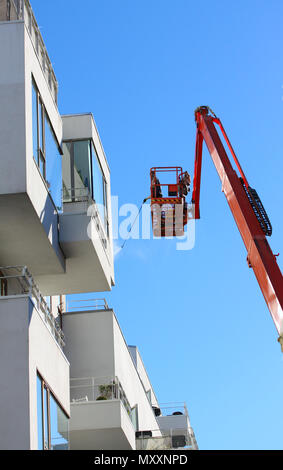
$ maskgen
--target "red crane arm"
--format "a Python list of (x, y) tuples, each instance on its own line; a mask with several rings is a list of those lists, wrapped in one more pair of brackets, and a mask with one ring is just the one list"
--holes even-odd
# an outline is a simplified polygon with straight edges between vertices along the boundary
[[(263, 229), (260, 221), (258, 208), (253, 199), (253, 190), (249, 186), (246, 178), (220, 121), (209, 108), (204, 106), (197, 109), (195, 113), (197, 128), (194, 176), (192, 202), (195, 206), (195, 219), (200, 218), (199, 204), (200, 196), (201, 170), (203, 139), (206, 144), (222, 183), (222, 188), (246, 248), (248, 264), (252, 267), (266, 302), (279, 335), (279, 340), (283, 351), (283, 277), (273, 253), (266, 238), (266, 233)], [(231, 152), (241, 177), (240, 178), (231, 163), (217, 131), (215, 124), (219, 126), (223, 136)]]

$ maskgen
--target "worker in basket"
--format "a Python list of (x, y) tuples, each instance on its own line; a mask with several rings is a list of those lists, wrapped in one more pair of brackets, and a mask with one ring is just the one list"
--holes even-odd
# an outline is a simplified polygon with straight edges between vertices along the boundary
[(180, 175), (179, 180), (179, 196), (182, 197), (187, 195), (190, 190), (191, 179), (189, 173), (186, 171)]
[(155, 198), (163, 198), (159, 179), (156, 176), (153, 170), (151, 173), (151, 184), (153, 189), (152, 196)]

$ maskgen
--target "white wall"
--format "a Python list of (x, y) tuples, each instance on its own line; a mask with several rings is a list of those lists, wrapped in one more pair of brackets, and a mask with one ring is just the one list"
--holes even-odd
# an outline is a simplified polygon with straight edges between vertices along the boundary
[(25, 79), (24, 68), (25, 64), (24, 59), (24, 24), (20, 22), (15, 23), (0, 23), (0, 104), (0, 153), (1, 157), (0, 162), (0, 170), (1, 192), (3, 194), (19, 192), (25, 192), (26, 188), (26, 173), (25, 150), (26, 145), (25, 124)]
[(139, 421), (140, 430), (155, 430), (159, 429), (156, 419), (146, 395), (145, 390), (136, 369), (129, 351), (125, 340), (113, 311), (111, 309), (102, 311), (67, 313), (63, 316), (63, 330), (66, 337), (66, 342), (65, 353), (70, 363), (71, 377), (76, 378), (117, 376), (120, 381), (131, 407), (138, 405)]
[(19, 297), (12, 302), (4, 299), (0, 301), (0, 320), (1, 324), (0, 333), (0, 388), (1, 392), (0, 411), (0, 450), (24, 450), (30, 448), (30, 434), (29, 429), (30, 425), (29, 406), (29, 382), (28, 339), (28, 330), (29, 304), (26, 298)]
[(117, 320), (113, 315), (114, 335), (114, 341), (115, 373), (119, 378), (119, 379), (130, 403), (131, 407), (138, 405), (138, 414), (139, 430), (158, 430), (159, 428), (150, 403), (146, 394), (147, 389), (145, 389), (136, 368)]
[(109, 311), (102, 312), (87, 312), (67, 313), (62, 317), (63, 329), (66, 338), (65, 353), (70, 363), (70, 378), (115, 376), (114, 361), (113, 328), (112, 313)]
[(133, 357), (136, 368), (142, 382), (146, 391), (150, 390), (151, 394), (151, 399), (152, 405), (157, 406), (158, 406), (158, 401), (156, 396), (149, 378), (138, 348), (135, 346), (128, 346), (131, 356)]
[(0, 386), (1, 393), (0, 410), (0, 450), (28, 450), (37, 448), (37, 405), (36, 378), (37, 370), (40, 372), (67, 413), (70, 413), (69, 402), (69, 364), (64, 355), (28, 296), (19, 296), (11, 298), (1, 298), (0, 303)]

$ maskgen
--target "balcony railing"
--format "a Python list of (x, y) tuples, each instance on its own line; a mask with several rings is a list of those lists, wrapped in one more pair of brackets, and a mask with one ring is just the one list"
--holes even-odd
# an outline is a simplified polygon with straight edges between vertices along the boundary
[(165, 433), (164, 432), (160, 433), (160, 430), (142, 431), (136, 432), (136, 450), (166, 450), (175, 449), (186, 448), (186, 450), (196, 450), (198, 449), (196, 441), (194, 435), (193, 431), (190, 427), (187, 434), (181, 431), (183, 430), (174, 429), (170, 430)]
[(44, 298), (40, 292), (27, 268), (24, 266), (11, 266), (7, 267), (0, 267), (0, 300), (22, 295), (26, 295), (30, 297), (35, 307), (47, 326), (49, 330), (61, 347), (64, 347), (64, 335), (56, 319), (50, 310)]
[(182, 402), (177, 402), (173, 403), (164, 403), (159, 405), (159, 408), (155, 407), (153, 408), (156, 416), (156, 418), (163, 436), (172, 435), (172, 447), (183, 447), (185, 446), (194, 450), (198, 448), (195, 436), (192, 428), (190, 424), (190, 421), (186, 403)]
[(171, 402), (169, 403), (162, 403), (158, 406), (160, 406), (160, 411), (162, 416), (167, 415), (165, 416), (174, 415), (179, 415), (181, 414), (186, 416), (189, 417), (188, 411), (187, 408), (186, 403), (182, 402)]
[(0, 21), (15, 21), (23, 19), (23, 0), (0, 0)]
[(66, 188), (64, 185), (63, 192), (63, 203), (80, 202), (88, 202), (92, 203), (92, 200), (89, 189), (87, 187), (71, 188)]
[(73, 300), (67, 299), (67, 303), (66, 310), (68, 312), (75, 311), (88, 310), (92, 311), (93, 310), (106, 310), (110, 309), (105, 298), (94, 299), (90, 298), (88, 299), (81, 299)]
[(71, 403), (75, 405), (85, 402), (91, 402), (113, 400), (120, 400), (129, 416), (131, 419), (131, 408), (129, 402), (118, 377), (110, 377), (105, 377), (71, 378), (70, 381), (70, 395)]
[(58, 87), (58, 83), (50, 60), (41, 34), (31, 7), (29, 0), (0, 0), (0, 21), (24, 21), (25, 23), (38, 58), (40, 64), (54, 100), (57, 105)]

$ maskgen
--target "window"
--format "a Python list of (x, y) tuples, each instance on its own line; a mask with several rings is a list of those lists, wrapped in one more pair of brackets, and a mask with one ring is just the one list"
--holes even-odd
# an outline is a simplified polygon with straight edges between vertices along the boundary
[(90, 140), (84, 141), (77, 141), (73, 142), (73, 154), (74, 162), (73, 160), (74, 170), (74, 186), (78, 191), (82, 188), (88, 188), (90, 194), (92, 194), (92, 189), (91, 166), (91, 155)]
[(68, 421), (64, 413), (54, 398), (52, 394), (50, 394), (50, 442), (51, 450), (59, 450), (68, 449)]
[(38, 97), (37, 90), (33, 82), (32, 91), (32, 121), (33, 141), (33, 157), (37, 163), (38, 160)]
[(62, 206), (62, 160), (58, 144), (49, 118), (37, 88), (33, 79), (32, 81), (32, 120), (33, 142), (33, 157), (37, 164), (41, 174), (46, 183), (54, 203), (58, 210), (61, 210)]
[(146, 394), (148, 399), (151, 405), (152, 402), (151, 395), (151, 390), (150, 388), (147, 392), (146, 390)]
[(46, 170), (46, 178), (49, 189), (53, 200), (56, 206), (60, 210), (62, 207), (62, 160), (50, 121), (46, 113), (45, 114), (45, 122), (44, 126), (45, 132), (45, 148)]
[(68, 141), (63, 143), (63, 174), (64, 200), (67, 202), (71, 201), (73, 202), (82, 200), (88, 192), (96, 203), (99, 211), (101, 221), (108, 237), (109, 235), (108, 215), (107, 196), (107, 184), (94, 146), (91, 140)]
[(131, 410), (130, 418), (132, 422), (133, 426), (136, 432), (139, 428), (138, 417), (138, 407), (136, 404)]
[(50, 390), (48, 386), (39, 374), (37, 374), (37, 423), (38, 445), (38, 450), (68, 450), (68, 418)]
[(43, 405), (42, 388), (42, 384), (41, 379), (37, 374), (37, 427), (38, 433), (37, 431), (38, 437), (38, 450), (42, 450), (44, 448), (43, 445), (43, 437), (44, 433), (43, 424)]
[(94, 146), (92, 143), (92, 170), (93, 192), (93, 200), (97, 203), (102, 222), (106, 230), (106, 233), (108, 237), (108, 219), (107, 196), (107, 189), (106, 182), (98, 157)]

